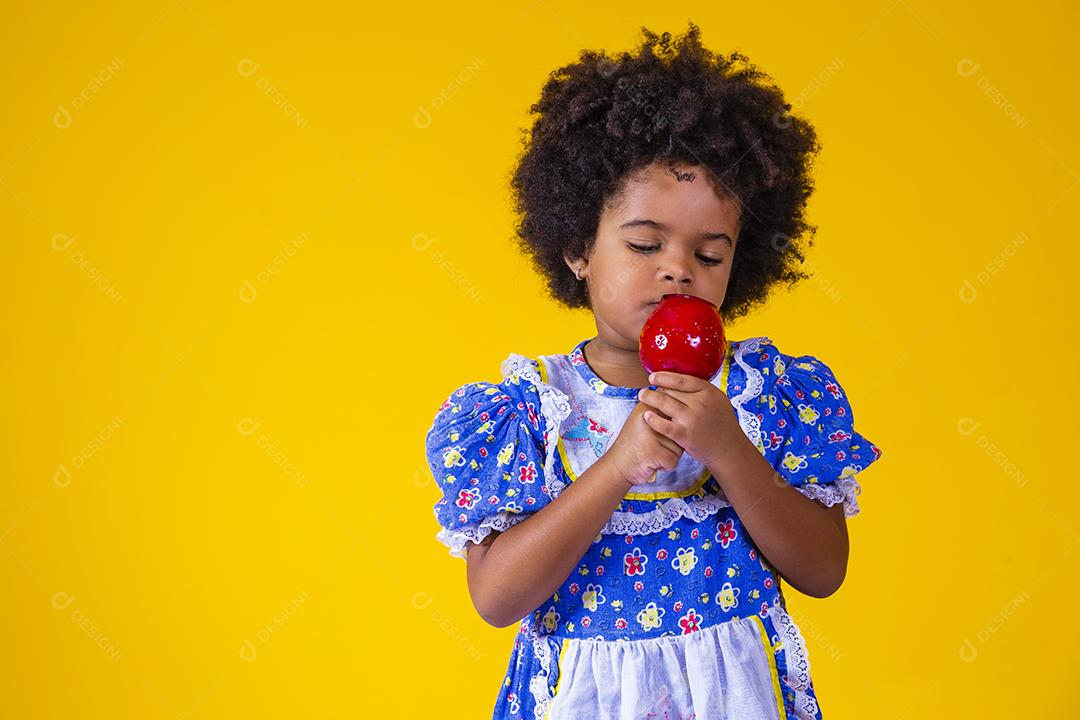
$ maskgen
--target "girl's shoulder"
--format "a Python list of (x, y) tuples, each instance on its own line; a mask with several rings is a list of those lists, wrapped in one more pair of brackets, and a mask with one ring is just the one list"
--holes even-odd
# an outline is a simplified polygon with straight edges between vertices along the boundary
[(780, 347), (769, 336), (759, 336), (735, 343), (732, 372), (734, 376), (732, 399), (737, 405), (748, 401), (769, 402), (790, 402), (790, 396), (797, 400), (826, 406), (829, 398), (836, 400), (846, 399), (846, 395), (832, 368), (818, 356), (804, 353), (796, 354)]
[(474, 381), (465, 383), (453, 390), (437, 409), (426, 439), (426, 459), (441, 494), (433, 509), (441, 529), (437, 536), (454, 556), (465, 558), (468, 543), (479, 543), (492, 531), (504, 531), (551, 501), (562, 487), (552, 482), (544, 468), (550, 465), (550, 428), (559, 426), (552, 414), (560, 401), (540, 378), (536, 361), (519, 354), (511, 354), (501, 365), (503, 378), (498, 382)]
[(854, 476), (882, 457), (882, 449), (856, 428), (854, 410), (847, 391), (830, 365), (816, 355), (783, 351), (767, 336), (747, 341), (735, 356), (744, 378), (742, 393), (731, 397), (744, 430), (778, 473), (807, 496), (830, 505), (843, 502), (846, 516), (850, 517), (860, 512), (856, 496), (862, 491)]

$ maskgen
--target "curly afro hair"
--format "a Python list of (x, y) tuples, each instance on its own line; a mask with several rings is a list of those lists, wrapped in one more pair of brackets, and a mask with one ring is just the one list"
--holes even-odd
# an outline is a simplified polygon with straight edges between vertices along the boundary
[(603, 208), (619, 196), (634, 173), (656, 161), (703, 166), (740, 208), (740, 230), (727, 291), (720, 313), (729, 322), (764, 302), (773, 286), (811, 278), (798, 268), (805, 259), (800, 240), (812, 247), (816, 227), (805, 222), (804, 209), (812, 190), (811, 161), (820, 148), (814, 129), (807, 121), (793, 114), (779, 87), (740, 53), (715, 54), (701, 45), (699, 28), (691, 21), (687, 32), (674, 40), (666, 31), (661, 37), (643, 27), (644, 40), (634, 54), (611, 55), (583, 49), (577, 61), (552, 72), (530, 112), (535, 116), (531, 131), (522, 130), (523, 151), (511, 178), (517, 244), (547, 281), (549, 296), (568, 308), (591, 308), (586, 284), (577, 280), (564, 262), (564, 253), (571, 258), (585, 258), (591, 249)]

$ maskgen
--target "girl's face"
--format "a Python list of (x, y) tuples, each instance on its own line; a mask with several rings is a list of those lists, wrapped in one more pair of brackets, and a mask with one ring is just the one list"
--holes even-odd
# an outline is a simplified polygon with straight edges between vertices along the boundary
[(567, 264), (587, 282), (598, 331), (598, 340), (610, 349), (637, 351), (641, 327), (665, 293), (683, 293), (703, 298), (720, 307), (725, 296), (739, 230), (739, 205), (712, 182), (709, 172), (700, 166), (655, 162), (632, 178), (619, 198), (602, 211), (594, 244), (587, 258), (566, 259)]

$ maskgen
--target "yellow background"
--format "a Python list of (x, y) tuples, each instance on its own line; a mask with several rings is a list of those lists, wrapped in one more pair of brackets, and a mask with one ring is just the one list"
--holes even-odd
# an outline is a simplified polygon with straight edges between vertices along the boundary
[(803, 629), (825, 718), (1036, 717), (1073, 709), (1078, 625), (1072, 618), (1078, 536), (1070, 453), (1076, 424), (1075, 274), (1077, 10), (1066, 3), (954, 7), (921, 0), (888, 0), (810, 8), (798, 3), (666, 5), (630, 1), (597, 8), (553, 0), (466, 7), (436, 3), (379, 8), (309, 3), (287, 8), (170, 0), (156, 3), (8, 6), (0, 23), (0, 70), (6, 102), (0, 143), (5, 405), (0, 541), (4, 659), (0, 716), (38, 718), (489, 717), (515, 634), (485, 625), (470, 605), (463, 565), (434, 540), (437, 491), (423, 459), (423, 439), (439, 403), (464, 381), (496, 379), (505, 355), (565, 352), (595, 332), (590, 314), (557, 310), (512, 244), (507, 182), (527, 113), (547, 74), (586, 48), (631, 49), (641, 26), (680, 33), (691, 18), (716, 51), (741, 50), (777, 80), (823, 140), (810, 218), (820, 229), (808, 263), (817, 278), (728, 329), (733, 340), (767, 334), (787, 353), (814, 354), (829, 363), (851, 396), (858, 429), (885, 453), (861, 478), (863, 514), (851, 520), (851, 567), (842, 590), (822, 601), (790, 593), (790, 610)]

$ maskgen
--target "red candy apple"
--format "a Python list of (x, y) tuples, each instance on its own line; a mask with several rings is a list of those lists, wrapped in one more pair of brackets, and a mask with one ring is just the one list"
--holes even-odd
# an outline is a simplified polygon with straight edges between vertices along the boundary
[(639, 339), (639, 353), (642, 364), (647, 372), (666, 371), (692, 375), (709, 381), (720, 368), (724, 358), (726, 343), (721, 317), (716, 306), (702, 298), (685, 294), (665, 294), (643, 326)]

